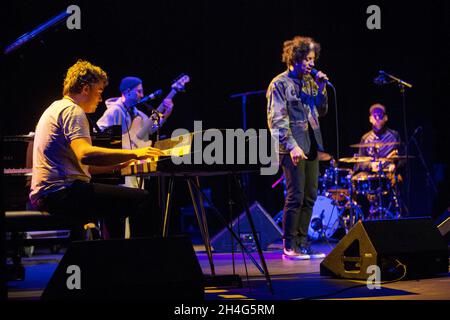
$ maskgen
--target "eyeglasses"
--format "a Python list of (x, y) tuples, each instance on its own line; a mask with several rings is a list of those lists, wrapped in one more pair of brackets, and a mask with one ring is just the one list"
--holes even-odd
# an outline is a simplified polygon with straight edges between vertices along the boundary
[(371, 117), (373, 117), (378, 120), (380, 120), (384, 118), (385, 114), (383, 113), (375, 113), (371, 115), (373, 116)]

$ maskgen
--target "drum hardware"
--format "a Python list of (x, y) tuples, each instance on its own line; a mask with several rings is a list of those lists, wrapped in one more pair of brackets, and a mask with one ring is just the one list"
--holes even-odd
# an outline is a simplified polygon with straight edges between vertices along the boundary
[(346, 234), (354, 224), (363, 217), (362, 210), (352, 198), (353, 189), (351, 184), (352, 170), (345, 168), (339, 168), (336, 161), (332, 159), (329, 166), (324, 172), (323, 177), (320, 178), (322, 190), (317, 199), (314, 207), (310, 225), (308, 232), (309, 237), (315, 240), (326, 239), (331, 239), (338, 229), (343, 229)]
[[(355, 173), (348, 169), (334, 167), (326, 171), (322, 180), (323, 189), (326, 190), (323, 194), (342, 206), (348, 207), (349, 215), (341, 214), (346, 230), (350, 228), (360, 219), (396, 219), (400, 217), (401, 209), (398, 188), (398, 182), (401, 181), (401, 176), (395, 173), (396, 167), (394, 163), (400, 160), (406, 159), (406, 157), (397, 155), (387, 158), (383, 158), (379, 156), (379, 151), (381, 147), (389, 145), (398, 145), (400, 142), (378, 142), (354, 144), (350, 147), (365, 148), (374, 148), (375, 156), (363, 156), (355, 155), (351, 157), (337, 159), (340, 163), (359, 164), (366, 163), (372, 167), (373, 172), (369, 172), (363, 171)], [(346, 182), (340, 178), (338, 172), (343, 170), (348, 170), (350, 178)], [(325, 188), (325, 184), (329, 182), (330, 171), (333, 173), (334, 183), (332, 187)], [(365, 202), (368, 202), (369, 206), (364, 214), (362, 209)], [(392, 163), (392, 168), (383, 168), (386, 164)]]
[[(378, 182), (378, 185), (375, 193), (377, 197), (375, 202), (373, 202), (369, 211), (369, 219), (377, 218), (382, 219), (387, 218), (387, 209), (383, 205), (383, 193), (384, 195), (382, 184), (382, 180), (387, 181), (385, 172), (383, 170), (383, 165), (386, 159), (380, 160), (382, 159), (379, 155), (379, 151), (382, 145), (395, 145), (400, 143), (392, 142), (386, 142), (388, 143), (380, 144), (374, 143), (374, 160), (377, 160), (378, 170), (376, 178)], [(390, 189), (390, 185), (389, 183), (386, 185), (387, 189)], [(387, 195), (390, 190), (387, 191)]]
[[(382, 168), (387, 163), (394, 163), (394, 161), (400, 160), (405, 157), (396, 155), (386, 158), (379, 157), (379, 151), (382, 146), (393, 145), (398, 145), (399, 142), (378, 142), (364, 143), (351, 145), (351, 147), (366, 148), (374, 148), (374, 155), (371, 161), (373, 174), (369, 174), (365, 172), (360, 172), (352, 177), (352, 185), (355, 185), (356, 194), (361, 194), (365, 195), (370, 204), (367, 219), (391, 219), (400, 217), (400, 208), (398, 198), (397, 185), (396, 180), (398, 176), (395, 173), (396, 166), (392, 164), (393, 170)], [(360, 157), (356, 157), (355, 164), (364, 161), (357, 161)], [(386, 205), (382, 202), (388, 201)]]

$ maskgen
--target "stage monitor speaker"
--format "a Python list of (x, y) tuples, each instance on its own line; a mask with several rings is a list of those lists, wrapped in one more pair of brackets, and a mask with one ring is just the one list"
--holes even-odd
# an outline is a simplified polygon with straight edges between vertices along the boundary
[[(266, 250), (274, 241), (282, 238), (282, 232), (281, 230), (271, 217), (259, 203), (256, 200), (250, 208), (251, 217), (255, 225), (256, 232), (261, 245), (262, 250)], [(255, 251), (256, 247), (253, 234), (249, 224), (245, 210), (240, 216), (233, 221), (232, 225), (232, 229), (240, 239), (248, 250)], [(228, 252), (235, 251), (240, 248), (238, 243), (232, 236), (226, 227), (225, 228), (212, 238), (211, 243), (215, 252)]]
[(42, 295), (42, 300), (152, 300), (199, 301), (204, 299), (204, 288), (202, 271), (189, 237), (178, 237), (156, 238), (141, 238), (117, 240), (99, 240), (72, 242), (59, 264)]
[(372, 270), (368, 273), (368, 266), (379, 266), (382, 279), (398, 279), (404, 275), (404, 269), (398, 262), (406, 266), (406, 279), (424, 278), (435, 275), (448, 272), (448, 252), (447, 245), (431, 218), (408, 218), (410, 219), (386, 220), (378, 220), (359, 222), (351, 229), (322, 262), (320, 266), (321, 275), (355, 279), (365, 279), (374, 274)]

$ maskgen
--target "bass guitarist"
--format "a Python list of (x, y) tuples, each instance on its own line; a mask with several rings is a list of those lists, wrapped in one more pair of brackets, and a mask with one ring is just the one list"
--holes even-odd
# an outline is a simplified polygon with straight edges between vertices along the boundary
[[(141, 146), (151, 146), (150, 136), (154, 134), (167, 120), (171, 114), (174, 105), (172, 99), (176, 92), (183, 89), (183, 85), (190, 79), (180, 79), (172, 85), (172, 90), (153, 113), (149, 116), (136, 108), (144, 97), (144, 91), (141, 78), (129, 76), (122, 79), (119, 88), (122, 96), (107, 99), (105, 103), (107, 108), (101, 118), (97, 121), (97, 125), (102, 131), (108, 127), (116, 125), (120, 125), (122, 129), (122, 149), (137, 149)], [(143, 182), (140, 178), (133, 176), (126, 176), (124, 186), (135, 188), (144, 188)], [(128, 232), (129, 228), (127, 225), (126, 237), (129, 237)]]

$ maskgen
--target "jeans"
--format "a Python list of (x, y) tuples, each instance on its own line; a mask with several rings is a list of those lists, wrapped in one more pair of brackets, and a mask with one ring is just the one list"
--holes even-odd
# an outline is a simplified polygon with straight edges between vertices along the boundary
[(143, 190), (112, 185), (93, 183), (87, 183), (76, 179), (68, 188), (47, 194), (38, 200), (38, 208), (55, 215), (62, 215), (68, 217), (70, 221), (75, 225), (80, 226), (80, 233), (83, 224), (93, 221), (89, 219), (103, 218), (105, 224), (111, 238), (124, 238), (124, 227), (125, 215), (129, 215), (130, 219), (134, 221), (131, 233), (134, 237), (145, 236), (149, 235), (151, 227), (150, 218), (150, 202), (149, 193)]
[(300, 160), (297, 166), (294, 165), (289, 154), (280, 154), (282, 167), (286, 181), (286, 187), (287, 191), (284, 208), (283, 223), (283, 238), (287, 249), (297, 248), (300, 246), (309, 246), (307, 235), (313, 209), (317, 196), (318, 185), (319, 165), (317, 154), (312, 158), (315, 160)]

